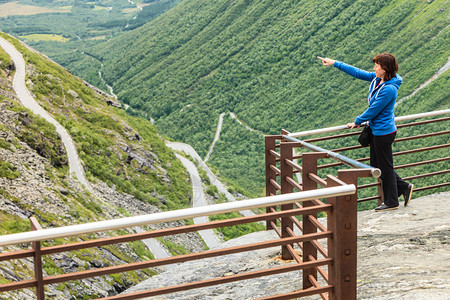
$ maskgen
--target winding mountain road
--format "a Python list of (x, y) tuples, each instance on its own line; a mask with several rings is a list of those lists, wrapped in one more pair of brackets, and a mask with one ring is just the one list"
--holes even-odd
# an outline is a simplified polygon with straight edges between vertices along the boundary
[(67, 153), (69, 165), (69, 170), (70, 174), (75, 176), (79, 181), (88, 190), (92, 193), (93, 191), (85, 176), (83, 167), (77, 153), (75, 145), (72, 139), (64, 127), (59, 124), (50, 114), (41, 107), (33, 97), (26, 86), (25, 81), (25, 62), (22, 55), (13, 45), (0, 36), (0, 45), (10, 56), (13, 60), (16, 68), (15, 74), (13, 80), (13, 88), (22, 104), (36, 114), (42, 117), (55, 126), (57, 132), (61, 138)]
[[(194, 148), (187, 144), (176, 142), (166, 142), (167, 146), (174, 150), (183, 151), (187, 154), (191, 155), (192, 158), (198, 162), (201, 168), (206, 171), (209, 181), (218, 188), (218, 192), (224, 193), (228, 201), (237, 201), (236, 199), (217, 178), (202, 159), (200, 157)], [(244, 210), (239, 212), (244, 216), (252, 216), (255, 214), (250, 210)]]
[[(189, 172), (192, 184), (193, 193), (192, 200), (192, 206), (195, 207), (205, 206), (209, 204), (207, 204), (205, 195), (203, 191), (201, 179), (196, 166), (188, 159), (185, 158), (180, 155), (176, 154), (176, 157), (179, 159)], [(199, 231), (198, 231), (200, 235), (206, 244), (210, 249), (217, 248), (221, 243), (219, 239), (212, 229), (208, 229)], [(210, 220), (206, 215), (201, 217), (197, 217), (193, 219), (194, 224), (199, 224), (206, 223)]]
[[(30, 109), (33, 113), (42, 117), (55, 126), (57, 132), (61, 138), (65, 148), (68, 157), (70, 174), (75, 176), (93, 195), (93, 190), (87, 180), (73, 141), (67, 131), (46, 111), (41, 107), (33, 97), (26, 86), (25, 82), (26, 66), (22, 55), (13, 45), (0, 36), (0, 45), (5, 51), (13, 59), (16, 69), (13, 81), (13, 87), (20, 101), (25, 107)], [(171, 256), (167, 252), (159, 243), (156, 239), (147, 239), (143, 241), (156, 258), (165, 258)], [(140, 228), (136, 226), (135, 231), (140, 232), (144, 231)]]
[(442, 67), (429, 79), (422, 84), (417, 88), (409, 95), (406, 96), (402, 98), (396, 102), (395, 106), (397, 106), (404, 101), (412, 97), (413, 96), (422, 89), (424, 88), (436, 79), (450, 68), (450, 58), (449, 56), (447, 63)]

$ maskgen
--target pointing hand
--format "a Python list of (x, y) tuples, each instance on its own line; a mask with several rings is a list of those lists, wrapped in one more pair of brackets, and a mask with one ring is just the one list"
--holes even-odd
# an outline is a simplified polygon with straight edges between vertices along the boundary
[(335, 61), (335, 60), (329, 58), (325, 58), (318, 56), (316, 57), (321, 60), (322, 60), (323, 65), (326, 66), (330, 66), (334, 65)]

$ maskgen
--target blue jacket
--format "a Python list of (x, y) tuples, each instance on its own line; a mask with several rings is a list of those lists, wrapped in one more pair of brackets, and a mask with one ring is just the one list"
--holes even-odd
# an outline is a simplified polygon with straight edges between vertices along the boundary
[(368, 81), (371, 81), (368, 97), (369, 107), (364, 113), (356, 117), (355, 124), (359, 125), (364, 122), (369, 121), (369, 125), (372, 129), (372, 133), (376, 136), (386, 135), (392, 133), (397, 130), (395, 123), (394, 108), (397, 97), (398, 89), (402, 83), (402, 77), (398, 75), (390, 80), (380, 84), (381, 79), (376, 77), (375, 72), (368, 72), (344, 63), (343, 62), (335, 61), (334, 65), (335, 67), (356, 78)]

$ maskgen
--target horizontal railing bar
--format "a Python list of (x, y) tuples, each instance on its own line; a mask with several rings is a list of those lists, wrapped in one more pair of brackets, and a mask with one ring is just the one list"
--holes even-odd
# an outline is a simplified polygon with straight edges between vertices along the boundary
[[(339, 126), (331, 127), (312, 130), (300, 132), (289, 133), (288, 136), (293, 137), (299, 137), (318, 134), (338, 131), (343, 130), (349, 128), (345, 125), (341, 125)], [(435, 116), (440, 115), (442, 115), (450, 113), (450, 109), (445, 109), (447, 110), (443, 110), (411, 115), (398, 117), (395, 118), (395, 121), (398, 122), (409, 120)]]
[[(376, 200), (381, 198), (381, 196), (371, 196), (373, 197), (362, 198), (357, 200), (358, 204), (360, 202), (370, 201), (371, 200)], [(414, 191), (417, 191), (417, 189), (414, 189)]]
[(321, 231), (323, 232), (327, 231), (327, 228), (316, 219), (318, 218), (316, 218), (312, 215), (308, 215), (309, 220)]
[[(420, 135), (413, 136), (395, 139), (394, 142), (395, 143), (402, 142), (410, 140), (420, 139), (430, 137), (437, 136), (450, 133), (450, 131), (440, 131), (442, 132), (438, 132)], [(333, 149), (330, 151), (337, 152), (341, 152), (358, 149), (363, 148), (361, 145), (357, 145), (355, 146), (351, 146), (334, 149)]]
[(272, 220), (271, 222), (272, 228), (273, 228), (276, 233), (277, 233), (280, 238), (282, 237), (282, 234), (280, 228), (278, 228), (278, 227)]
[(276, 180), (275, 180), (272, 178), (269, 180), (271, 184), (275, 187), (276, 190), (281, 190), (281, 188), (280, 184), (277, 183)]
[(393, 156), (396, 156), (401, 155), (414, 153), (426, 151), (439, 149), (443, 148), (450, 147), (450, 144), (440, 144), (442, 145), (438, 145), (427, 147), (417, 149), (401, 151), (399, 152), (393, 153)]
[(290, 184), (295, 188), (299, 190), (300, 191), (302, 191), (303, 190), (302, 185), (297, 182), (292, 178), (290, 177), (286, 177), (286, 181)]
[(22, 280), (24, 281), (13, 282), (0, 285), (0, 293), (9, 291), (13, 290), (17, 290), (27, 288), (37, 287), (37, 280)]
[[(306, 139), (305, 141), (309, 143), (322, 141), (341, 138), (349, 137), (351, 136), (358, 135), (362, 132), (361, 131), (358, 131), (354, 132), (335, 135), (316, 138)], [(439, 122), (446, 121), (450, 120), (450, 117), (445, 117), (447, 118), (436, 119), (417, 122), (397, 125), (397, 128), (401, 128), (415, 126)], [(362, 146), (355, 146), (353, 147), (348, 147), (353, 149), (362, 148)]]
[(406, 177), (403, 178), (405, 181), (412, 180), (416, 179), (429, 177), (443, 174), (450, 173), (450, 169), (446, 170), (443, 170), (429, 173), (417, 175)]
[(328, 252), (323, 247), (317, 240), (313, 240), (312, 242), (311, 240), (312, 245), (325, 257), (328, 257)]
[(269, 150), (269, 153), (277, 158), (280, 158), (281, 156), (279, 153), (273, 150)]
[(19, 250), (21, 251), (17, 251), (8, 253), (0, 253), (0, 262), (3, 261), (15, 259), (19, 259), (23, 258), (30, 257), (34, 256), (34, 250)]
[[(443, 145), (438, 145), (427, 147), (410, 150), (402, 151), (393, 153), (393, 156), (403, 155), (408, 154), (422, 152), (426, 151), (435, 150), (443, 148), (450, 147), (450, 144), (441, 144)], [(332, 167), (343, 165), (345, 163), (339, 162), (337, 163), (332, 163), (328, 164), (320, 165), (316, 168), (321, 169)], [(359, 162), (363, 161), (367, 161), (371, 158), (367, 157), (363, 157), (365, 158), (354, 159)]]
[[(329, 284), (329, 278), (327, 273), (324, 269), (320, 267), (316, 267), (316, 268), (326, 282)], [(309, 255), (308, 258), (310, 261), (315, 261), (318, 260), (311, 255)], [(328, 255), (323, 255), (326, 257), (328, 257)]]
[(261, 298), (255, 299), (258, 300), (283, 300), (292, 299), (314, 295), (331, 292), (334, 288), (333, 286), (329, 285), (325, 286), (324, 286), (316, 288), (311, 288), (304, 290), (294, 291), (289, 293), (272, 296)]
[(317, 262), (307, 262), (300, 264), (297, 263), (292, 265), (284, 266), (262, 270), (255, 271), (218, 278), (209, 279), (207, 280), (187, 283), (174, 286), (166, 287), (145, 291), (137, 292), (129, 294), (125, 294), (104, 298), (102, 299), (108, 300), (121, 299), (125, 300), (130, 299), (139, 299), (143, 297), (148, 297), (188, 290), (232, 282), (245, 280), (260, 277), (290, 272), (330, 264), (333, 260), (329, 258), (316, 261)]
[(355, 146), (341, 147), (343, 148), (332, 149), (333, 152), (341, 152), (353, 150), (364, 148), (363, 146), (359, 145), (353, 145)]
[(44, 285), (52, 284), (74, 280), (111, 274), (155, 267), (164, 265), (184, 262), (232, 254), (267, 248), (299, 242), (308, 241), (313, 239), (317, 239), (331, 237), (333, 232), (328, 231), (327, 232), (311, 234), (287, 238), (273, 240), (252, 244), (219, 249), (170, 257), (156, 260), (150, 260), (122, 265), (106, 267), (104, 268), (77, 272), (47, 277), (44, 278)]
[(302, 263), (302, 258), (297, 254), (295, 250), (292, 246), (293, 245), (287, 244), (286, 247), (296, 261), (298, 263)]
[(146, 239), (172, 235), (202, 230), (255, 222), (276, 218), (287, 217), (304, 213), (312, 213), (320, 211), (326, 211), (331, 210), (331, 205), (325, 208), (324, 210), (322, 206), (313, 206), (285, 211), (275, 211), (271, 213), (268, 213), (245, 217), (240, 217), (231, 219), (212, 221), (207, 223), (188, 225), (173, 228), (169, 228), (148, 232), (139, 233), (113, 237), (64, 245), (45, 247), (41, 249), (41, 255), (47, 255), (57, 253), (107, 245)]
[(309, 173), (308, 175), (308, 179), (309, 178), (315, 182), (323, 187), (326, 187), (327, 185), (327, 184), (326, 180), (325, 180), (321, 178), (317, 175), (313, 173)]
[(434, 119), (410, 123), (396, 125), (397, 128), (400, 128), (409, 127), (423, 125), (433, 123), (448, 121), (450, 120), (450, 117), (446, 117), (442, 118)]
[(395, 120), (397, 122), (405, 121), (410, 120), (428, 117), (436, 116), (441, 115), (448, 114), (450, 113), (450, 109), (446, 109), (444, 110), (434, 111), (432, 112), (422, 113), (404, 116), (396, 117)]
[(303, 232), (303, 227), (300, 221), (296, 218), (294, 217), (296, 216), (291, 216), (290, 218), (293, 222), (299, 229), (299, 230)]
[(349, 137), (351, 136), (358, 135), (362, 132), (361, 131), (357, 131), (355, 132), (346, 133), (335, 135), (322, 137), (316, 138), (306, 139), (305, 141), (309, 143), (322, 141), (334, 139)]
[(381, 185), (381, 182), (375, 182), (377, 183), (372, 183), (358, 186), (358, 188), (357, 186), (358, 190), (366, 188), (373, 187)]
[[(309, 242), (325, 257), (327, 258), (328, 257), (328, 253), (317, 240), (310, 240)], [(286, 229), (288, 233), (291, 237), (295, 237), (296, 236), (294, 232), (291, 228), (287, 227)], [(297, 244), (301, 250), (303, 250), (303, 246), (302, 243), (297, 243)], [(299, 220), (294, 219), (297, 221)], [(292, 216), (291, 219), (293, 218)], [(302, 229), (301, 230), (302, 232)]]
[(430, 189), (438, 188), (448, 186), (450, 186), (450, 182), (445, 182), (447, 183), (444, 183), (433, 185), (417, 188), (414, 188), (414, 191), (417, 192)]
[(294, 169), (298, 171), (302, 172), (302, 167), (299, 165), (295, 163), (291, 160), (290, 159), (286, 159), (285, 162)]
[[(309, 275), (308, 278), (310, 282), (315, 288), (319, 288), (320, 286), (320, 285), (313, 275)], [(328, 297), (325, 293), (321, 293), (320, 296), (321, 296), (323, 300), (327, 300), (329, 299)]]
[(448, 134), (450, 133), (450, 130), (446, 130), (446, 131), (435, 132), (431, 133), (418, 135), (414, 136), (405, 137), (396, 139), (395, 140), (394, 142), (402, 142), (410, 140), (420, 139), (425, 138), (437, 136), (441, 135)]
[(381, 171), (377, 168), (375, 168), (344, 156), (322, 148), (299, 140), (288, 136), (282, 136), (285, 138), (289, 140), (301, 143), (303, 148), (304, 147), (315, 152), (322, 152), (327, 153), (328, 157), (332, 158), (352, 167), (357, 168), (367, 169), (371, 170), (371, 172), (372, 176), (377, 178), (381, 175)]
[(276, 175), (280, 175), (281, 173), (280, 169), (273, 165), (270, 165), (270, 169), (274, 171)]
[(407, 164), (396, 166), (394, 166), (394, 169), (400, 169), (405, 168), (412, 167), (429, 164), (445, 161), (450, 160), (450, 157), (443, 157), (445, 158), (441, 158), (425, 161), (419, 162)]
[(293, 203), (299, 201), (305, 201), (317, 198), (322, 198), (353, 194), (356, 190), (355, 185), (346, 185), (315, 190), (299, 192), (246, 200), (216, 204), (205, 206), (163, 212), (145, 215), (129, 217), (120, 219), (102, 221), (90, 223), (74, 225), (58, 228), (45, 229), (37, 231), (12, 234), (0, 236), (0, 246), (57, 238), (90, 233), (106, 231), (131, 227), (188, 219), (201, 216), (207, 216), (217, 214), (277, 205)]

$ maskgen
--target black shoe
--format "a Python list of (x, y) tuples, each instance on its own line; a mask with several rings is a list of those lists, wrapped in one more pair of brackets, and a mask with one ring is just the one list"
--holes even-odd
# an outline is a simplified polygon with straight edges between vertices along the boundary
[(398, 208), (398, 206), (394, 207), (390, 207), (386, 205), (383, 202), (381, 205), (375, 208), (375, 211), (381, 211), (394, 210)]
[(412, 194), (413, 192), (414, 185), (412, 184), (408, 184), (408, 186), (403, 194), (404, 200), (404, 206), (406, 207), (410, 203)]

